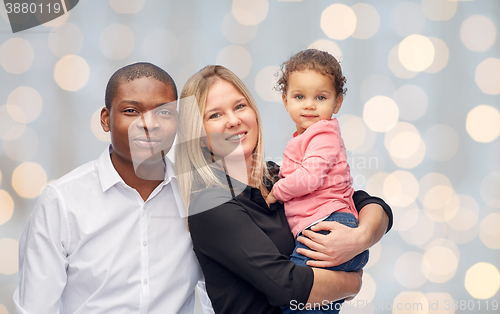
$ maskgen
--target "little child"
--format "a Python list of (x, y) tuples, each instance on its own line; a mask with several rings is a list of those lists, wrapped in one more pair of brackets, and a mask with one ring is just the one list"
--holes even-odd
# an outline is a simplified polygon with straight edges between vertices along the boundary
[[(268, 204), (283, 200), (285, 207), (285, 211), (292, 233), (296, 237), (304, 230), (321, 221), (335, 221), (353, 228), (358, 227), (358, 215), (352, 199), (353, 191), (351, 177), (344, 144), (340, 135), (339, 124), (336, 118), (332, 119), (332, 115), (338, 113), (343, 101), (345, 77), (337, 60), (327, 52), (311, 49), (307, 49), (296, 54), (282, 65), (282, 75), (277, 84), (277, 89), (281, 91), (284, 105), (296, 125), (297, 130), (287, 145), (283, 157), (283, 164), (280, 170), (280, 180), (276, 183), (266, 199)], [(346, 263), (327, 269), (339, 271), (357, 271), (362, 269), (368, 261), (368, 251), (364, 251)], [(301, 311), (282, 306), (283, 313), (339, 313), (343, 300), (333, 303), (323, 303), (314, 310)], [(297, 248), (309, 248), (296, 240), (296, 246), (290, 259), (298, 265), (306, 266), (308, 258), (298, 253)]]

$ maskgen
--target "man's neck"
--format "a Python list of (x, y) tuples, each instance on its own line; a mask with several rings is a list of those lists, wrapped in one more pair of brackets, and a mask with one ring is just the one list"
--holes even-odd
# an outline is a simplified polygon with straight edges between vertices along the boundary
[(164, 179), (159, 180), (158, 173), (163, 179), (165, 170), (163, 161), (139, 166), (136, 171), (132, 162), (120, 159), (116, 154), (112, 153), (111, 156), (111, 160), (114, 167), (120, 176), (127, 185), (137, 190), (143, 200), (146, 201), (150, 195), (154, 190)]

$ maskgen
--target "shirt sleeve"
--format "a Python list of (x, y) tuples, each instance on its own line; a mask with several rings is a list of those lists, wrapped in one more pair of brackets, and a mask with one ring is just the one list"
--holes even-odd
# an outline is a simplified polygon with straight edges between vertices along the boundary
[(288, 305), (292, 299), (304, 303), (308, 300), (314, 277), (311, 267), (297, 266), (284, 255), (280, 253), (276, 246), (271, 240), (253, 221), (249, 214), (244, 211), (237, 201), (233, 200), (215, 208), (190, 217), (189, 226), (195, 250), (220, 264), (250, 284), (266, 296), (270, 304), (274, 306)]
[(32, 212), (27, 225), (24, 230), (19, 243), (19, 284), (14, 294), (14, 301), (16, 308), (16, 313), (28, 314), (60, 314), (60, 299), (66, 284), (68, 262), (65, 247), (67, 243), (68, 235), (66, 220), (64, 216), (61, 201), (56, 190), (48, 185), (40, 196)]
[(330, 124), (322, 125), (319, 120), (320, 125), (308, 131), (315, 131), (308, 134), (305, 133), (300, 136), (306, 136), (303, 145), (306, 145), (304, 157), (301, 163), (300, 167), (284, 178), (274, 184), (273, 193), (278, 200), (285, 201), (308, 194), (323, 186), (324, 181), (327, 176), (330, 169), (335, 163), (340, 149), (340, 144), (338, 139), (341, 135)]
[(386, 213), (389, 219), (388, 227), (387, 228), (386, 233), (392, 228), (393, 222), (393, 214), (391, 209), (389, 205), (382, 199), (377, 197), (371, 196), (365, 191), (360, 190), (354, 192), (353, 196), (353, 200), (356, 208), (359, 213), (363, 207), (369, 204), (375, 203), (380, 205)]

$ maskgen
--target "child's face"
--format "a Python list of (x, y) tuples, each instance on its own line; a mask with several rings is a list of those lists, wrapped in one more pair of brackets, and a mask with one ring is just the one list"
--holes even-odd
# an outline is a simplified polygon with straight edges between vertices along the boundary
[(124, 163), (128, 164), (134, 160), (157, 162), (170, 150), (175, 137), (177, 126), (177, 111), (175, 94), (171, 87), (153, 78), (144, 77), (120, 84), (116, 94), (111, 103), (111, 109), (104, 108), (101, 113), (101, 121), (104, 131), (111, 131), (111, 140), (113, 147), (113, 162), (117, 159)]
[(342, 95), (337, 95), (333, 84), (330, 78), (314, 70), (306, 70), (292, 72), (289, 77), (287, 89), (287, 93), (283, 95), (284, 104), (292, 119), (296, 124), (298, 133), (301, 134), (309, 127), (320, 120), (330, 120), (333, 114), (338, 112), (341, 106), (343, 99)]

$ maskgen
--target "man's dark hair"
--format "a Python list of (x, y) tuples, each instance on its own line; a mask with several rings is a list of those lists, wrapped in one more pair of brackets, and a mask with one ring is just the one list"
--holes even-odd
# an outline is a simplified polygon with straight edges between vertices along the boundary
[(174, 81), (170, 75), (165, 71), (157, 66), (146, 62), (139, 62), (124, 67), (116, 71), (111, 77), (108, 82), (105, 93), (105, 104), (106, 108), (111, 109), (111, 103), (117, 92), (118, 88), (121, 84), (135, 80), (144, 77), (151, 77), (163, 83), (172, 88), (176, 101), (178, 97), (177, 89)]

